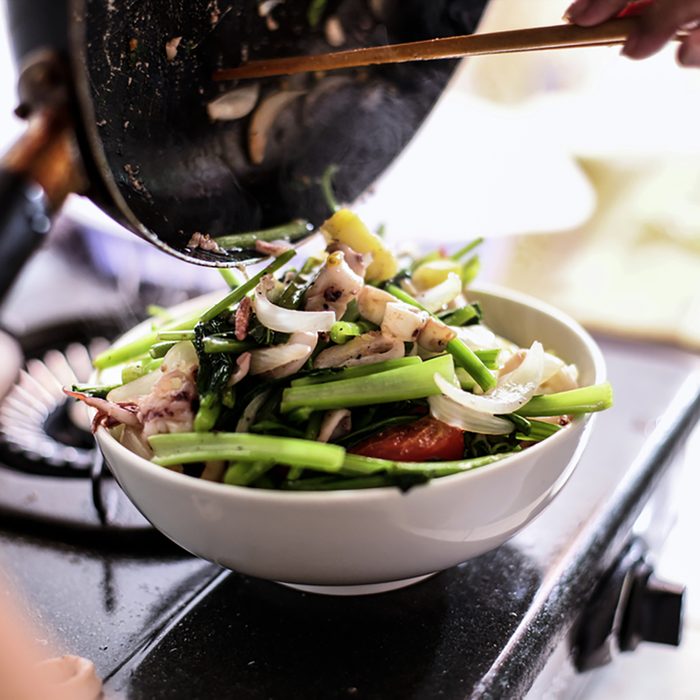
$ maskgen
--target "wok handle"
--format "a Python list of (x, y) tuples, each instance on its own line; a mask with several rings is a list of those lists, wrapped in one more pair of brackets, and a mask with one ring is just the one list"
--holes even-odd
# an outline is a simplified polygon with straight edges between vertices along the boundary
[(58, 210), (70, 191), (80, 191), (83, 183), (83, 174), (79, 165), (72, 131), (65, 115), (46, 110), (31, 117), (26, 131), (0, 161), (0, 301), (2, 300), (26, 262), (43, 240), (51, 227), (51, 215)]
[(50, 227), (50, 215), (48, 201), (41, 186), (21, 174), (5, 168), (0, 168), (0, 299), (3, 299), (27, 260), (41, 243)]

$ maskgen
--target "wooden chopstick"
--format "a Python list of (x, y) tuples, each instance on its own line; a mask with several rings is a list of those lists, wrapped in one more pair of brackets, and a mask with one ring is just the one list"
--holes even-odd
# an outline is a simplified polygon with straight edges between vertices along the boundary
[(214, 80), (219, 81), (248, 78), (257, 78), (320, 71), (330, 71), (371, 65), (454, 58), (480, 55), (510, 53), (567, 48), (620, 45), (624, 43), (637, 22), (635, 17), (615, 19), (594, 27), (582, 27), (570, 24), (444, 38), (335, 52), (325, 54), (256, 60), (234, 68), (219, 69), (213, 75)]

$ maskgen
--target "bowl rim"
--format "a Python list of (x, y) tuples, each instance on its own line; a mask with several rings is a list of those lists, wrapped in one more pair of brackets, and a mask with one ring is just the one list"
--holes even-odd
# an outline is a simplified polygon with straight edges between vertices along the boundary
[[(134, 453), (113, 437), (105, 427), (100, 426), (95, 434), (95, 439), (102, 450), (101, 441), (106, 441), (136, 469), (179, 486), (189, 485), (194, 491), (214, 495), (228, 494), (229, 498), (303, 505), (323, 502), (335, 504), (346, 502), (353, 503), (407, 498), (419, 494), (434, 493), (442, 489), (451, 488), (459, 481), (471, 482), (484, 478), (498, 470), (509, 468), (532, 458), (562, 442), (572, 430), (580, 429), (582, 439), (586, 430), (591, 427), (593, 413), (578, 417), (556, 434), (509, 457), (470, 471), (435, 478), (404, 492), (393, 486), (364, 489), (341, 489), (330, 491), (289, 491), (257, 489), (208, 481), (182, 474), (160, 466)], [(474, 287), (467, 292), (482, 293), (531, 307), (555, 319), (573, 331), (586, 349), (592, 360), (594, 385), (606, 381), (606, 365), (602, 352), (594, 339), (583, 326), (567, 314), (548, 303), (529, 295), (494, 284), (482, 284)], [(181, 307), (212, 296), (209, 294), (187, 301), (175, 308)], [(121, 337), (115, 346), (141, 325), (140, 323)]]

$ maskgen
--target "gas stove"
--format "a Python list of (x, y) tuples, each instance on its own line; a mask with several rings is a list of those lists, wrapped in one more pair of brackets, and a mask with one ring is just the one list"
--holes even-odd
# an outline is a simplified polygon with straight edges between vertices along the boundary
[[(220, 698), (367, 698), (573, 698), (593, 669), (643, 641), (677, 644), (680, 636), (682, 588), (656, 581), (652, 566), (673, 517), (670, 493), (684, 443), (700, 416), (700, 365), (695, 357), (673, 348), (599, 338), (616, 392), (616, 408), (598, 417), (588, 449), (569, 483), (543, 514), (505, 546), (406, 589), (374, 596), (343, 598), (316, 596), (230, 572), (186, 554), (151, 528), (106, 472), (80, 416), (67, 407), (56, 387), (88, 372), (90, 355), (137, 317), (151, 294), (145, 286), (129, 298), (131, 316), (69, 317), (74, 298), (67, 283), (49, 302), (60, 306), (64, 320), (54, 324), (25, 318), (24, 328), (14, 330), (25, 354), (25, 371), (0, 403), (0, 564), (27, 598), (39, 624), (61, 649), (94, 660), (108, 695), (138, 700)], [(105, 307), (98, 300), (126, 294), (122, 288), (95, 282), (95, 307)], [(83, 261), (78, 269), (84, 285), (90, 262)]]

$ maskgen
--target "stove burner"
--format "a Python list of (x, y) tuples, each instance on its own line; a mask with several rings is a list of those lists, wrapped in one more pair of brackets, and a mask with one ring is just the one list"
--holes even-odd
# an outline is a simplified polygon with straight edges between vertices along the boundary
[(106, 469), (100, 452), (96, 449), (86, 409), (83, 405), (68, 399), (63, 393), (62, 387), (88, 381), (92, 370), (92, 357), (106, 347), (105, 337), (114, 337), (122, 328), (112, 320), (80, 320), (40, 329), (19, 339), (27, 362), (17, 381), (0, 402), (0, 518), (22, 528), (46, 533), (50, 536), (84, 540), (99, 546), (128, 546), (129, 550), (173, 548), (168, 541), (155, 531), (131, 503)]
[(107, 340), (98, 337), (87, 345), (72, 343), (62, 352), (56, 349), (47, 351), (41, 359), (36, 358), (27, 360), (26, 369), (21, 371), (19, 379), (0, 404), (0, 439), (4, 442), (6, 462), (18, 469), (40, 474), (68, 476), (88, 476), (94, 460), (94, 442), (89, 432), (89, 421), (84, 407), (66, 399), (61, 387), (86, 382), (92, 370), (92, 358), (107, 346)]

